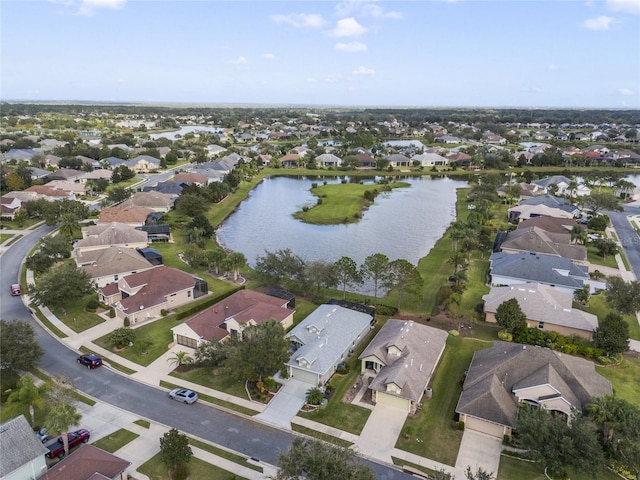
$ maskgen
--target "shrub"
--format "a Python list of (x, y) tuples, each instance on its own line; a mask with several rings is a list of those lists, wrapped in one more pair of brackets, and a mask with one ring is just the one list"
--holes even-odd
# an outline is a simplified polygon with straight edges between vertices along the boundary
[(498, 332), (498, 336), (500, 340), (505, 341), (511, 342), (513, 341), (513, 337), (511, 333), (508, 332), (503, 330)]
[(275, 391), (277, 387), (277, 383), (276, 382), (272, 377), (269, 377), (264, 380), (263, 385), (264, 383), (264, 388), (268, 391)]
[(457, 330), (450, 330), (447, 332), (451, 335), (455, 337), (459, 336), (459, 331)]
[(115, 318), (116, 315), (114, 307), (110, 307), (109, 312), (109, 317), (111, 318)]
[(336, 370), (336, 373), (343, 375), (348, 373), (349, 371), (349, 365), (347, 365), (347, 364), (343, 362), (339, 364)]
[(110, 334), (109, 338), (110, 344), (117, 348), (122, 348), (132, 343), (135, 339), (136, 335), (135, 331), (127, 327), (122, 327), (115, 330)]
[(457, 424), (457, 428), (462, 431), (466, 430), (465, 429), (465, 422), (463, 421), (459, 421)]
[(124, 327), (129, 327), (130, 325), (130, 320), (128, 316), (126, 318), (125, 316), (123, 323)]
[(167, 315), (167, 313), (168, 313), (166, 309), (161, 309), (161, 316), (163, 316), (163, 317)]
[(86, 306), (86, 310), (90, 312), (95, 312), (100, 306), (99, 302), (97, 300), (93, 299), (89, 301)]
[(604, 356), (600, 356), (596, 358), (598, 362), (603, 365), (609, 365), (613, 362), (612, 361), (609, 357)]

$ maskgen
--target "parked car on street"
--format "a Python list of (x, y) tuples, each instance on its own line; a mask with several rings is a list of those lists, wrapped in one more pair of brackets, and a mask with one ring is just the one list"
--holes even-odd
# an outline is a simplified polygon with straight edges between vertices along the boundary
[(91, 369), (102, 365), (102, 359), (98, 356), (94, 354), (86, 354), (78, 357), (77, 362), (82, 365), (86, 366)]
[(48, 442), (51, 438), (49, 434), (47, 433), (47, 429), (43, 427), (36, 432), (36, 434), (38, 438), (43, 444)]
[[(69, 432), (67, 435), (69, 447), (70, 450), (82, 443), (87, 443), (90, 438), (90, 432), (85, 429), (80, 429), (73, 432)], [(53, 457), (63, 458), (65, 454), (63, 439), (61, 435), (56, 442), (46, 446), (50, 451), (44, 455), (49, 458), (55, 458)]]
[(186, 404), (192, 404), (198, 399), (198, 395), (194, 392), (187, 389), (183, 389), (177, 388), (169, 392), (169, 397), (175, 400), (180, 401)]
[(22, 292), (20, 284), (12, 284), (11, 287), (11, 295), (13, 296), (17, 296), (22, 295)]

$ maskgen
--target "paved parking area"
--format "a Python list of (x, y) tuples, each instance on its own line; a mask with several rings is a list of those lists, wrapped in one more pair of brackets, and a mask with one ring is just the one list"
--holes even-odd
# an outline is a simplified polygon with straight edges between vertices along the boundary
[(391, 455), (406, 419), (408, 411), (386, 405), (376, 404), (363, 429), (356, 444), (358, 451), (364, 455), (388, 463), (392, 463)]
[(291, 421), (297, 414), (305, 403), (306, 393), (312, 386), (308, 384), (292, 378), (287, 380), (283, 386), (262, 412), (253, 418), (291, 430)]

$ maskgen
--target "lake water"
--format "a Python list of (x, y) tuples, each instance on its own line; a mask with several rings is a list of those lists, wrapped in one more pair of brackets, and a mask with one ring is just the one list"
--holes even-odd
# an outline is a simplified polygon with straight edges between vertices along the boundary
[[(415, 264), (428, 253), (455, 218), (456, 189), (467, 186), (466, 182), (445, 178), (415, 177), (403, 179), (412, 185), (379, 195), (360, 221), (354, 224), (325, 226), (306, 224), (291, 216), (305, 205), (314, 206), (317, 200), (309, 191), (313, 182), (322, 183), (325, 179), (274, 177), (266, 179), (251, 192), (238, 208), (217, 230), (217, 239), (220, 245), (245, 255), (249, 265), (255, 266), (256, 258), (270, 252), (287, 248), (307, 261), (318, 260), (335, 261), (344, 256), (351, 257), (360, 265), (369, 254), (383, 253), (392, 260), (402, 258)], [(326, 178), (327, 183), (339, 183), (342, 179)]]

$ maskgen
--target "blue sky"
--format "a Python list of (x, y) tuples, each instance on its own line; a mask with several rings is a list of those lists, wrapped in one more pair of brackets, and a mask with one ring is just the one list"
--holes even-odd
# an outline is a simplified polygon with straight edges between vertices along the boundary
[(428, 1), (205, 1), (83, 0), (28, 1), (3, 0), (0, 8), (1, 66), (0, 100), (135, 102), (174, 102), (179, 103), (428, 107), (432, 106), (640, 108), (640, 0), (611, 0), (589, 1), (567, 0), (527, 1), (436, 0)]

